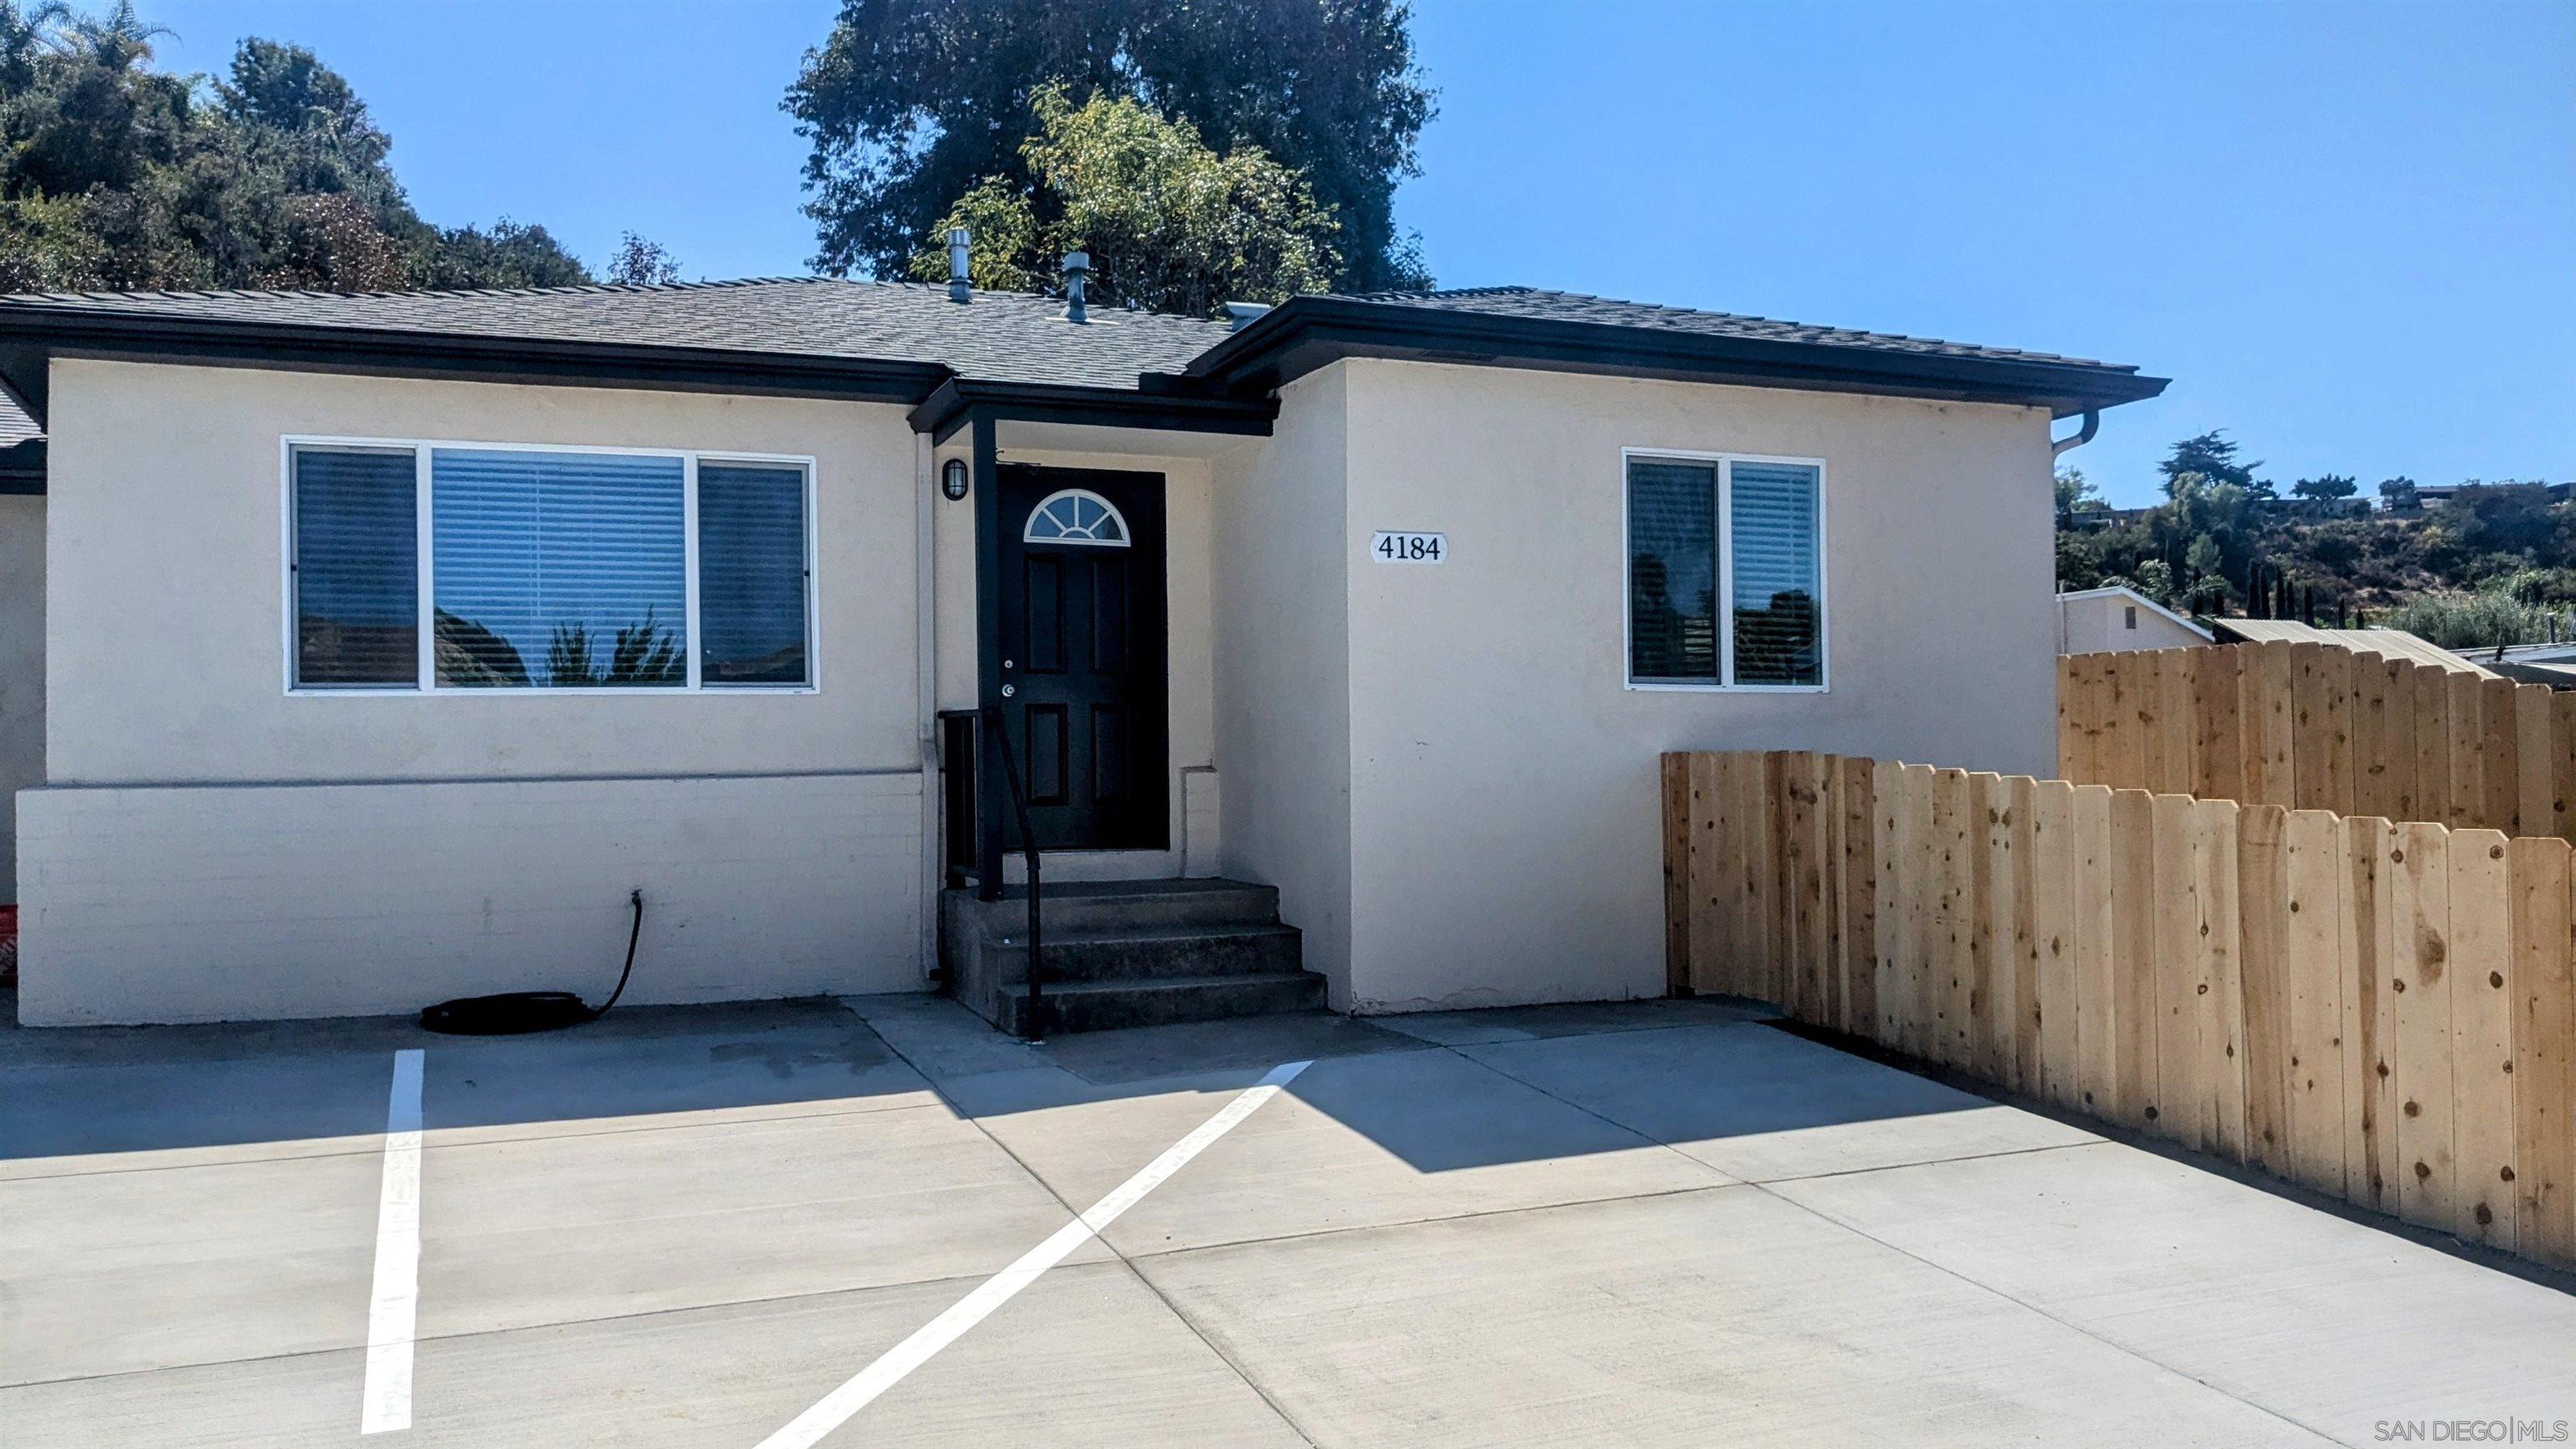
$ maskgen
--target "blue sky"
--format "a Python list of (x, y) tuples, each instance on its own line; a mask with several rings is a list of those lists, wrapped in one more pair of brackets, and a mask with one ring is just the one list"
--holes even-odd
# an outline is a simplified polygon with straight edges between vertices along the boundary
[[(1675, 4), (1420, 0), (1414, 35), (1442, 107), (1397, 206), (1445, 286), (1510, 282), (2134, 362), (2176, 381), (2164, 398), (2108, 414), (2101, 440), (2069, 457), (2120, 502), (2151, 500), (2154, 462), (2178, 436), (2225, 427), (2281, 482), (2326, 471), (2427, 481), (2576, 474), (2576, 5), (2549, 3)], [(596, 262), (628, 227), (665, 243), (692, 277), (797, 273), (813, 249), (798, 182), (805, 149), (776, 100), (837, 7), (829, 0), (595, 3), (591, 0), (143, 0), (146, 17), (180, 32), (160, 53), (172, 68), (220, 70), (242, 34), (299, 41), (350, 76), (395, 139), (393, 163), (423, 214), (439, 222), (538, 220)]]

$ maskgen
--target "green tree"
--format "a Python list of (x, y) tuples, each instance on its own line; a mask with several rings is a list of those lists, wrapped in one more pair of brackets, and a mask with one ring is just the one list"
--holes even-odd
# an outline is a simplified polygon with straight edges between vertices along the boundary
[(1035, 187), (1021, 140), (1037, 129), (1032, 104), (1051, 83), (1079, 102), (1098, 94), (1142, 101), (1228, 153), (1248, 144), (1301, 176), (1338, 225), (1341, 264), (1329, 282), (1348, 291), (1428, 285), (1416, 240), (1397, 234), (1392, 219), (1393, 188), (1416, 170), (1415, 138), (1434, 110), (1434, 96), (1415, 67), (1404, 0), (843, 0), (836, 25), (806, 62), (784, 103), (813, 147), (804, 172), (818, 231), (817, 268), (901, 276), (936, 222), (990, 177), (1025, 195)]
[(1167, 121), (1137, 101), (1098, 94), (1076, 107), (1063, 87), (1050, 86), (1031, 100), (1040, 130), (1021, 147), (1031, 183), (1024, 189), (997, 175), (968, 192), (935, 226), (912, 262), (913, 276), (934, 281), (947, 276), (946, 234), (961, 225), (977, 238), (971, 264), (978, 285), (1014, 290), (1038, 288), (1067, 251), (1088, 252), (1103, 301), (1122, 301), (1163, 311), (1208, 316), (1225, 300), (1272, 302), (1326, 286), (1339, 261), (1331, 240), (1336, 226), (1300, 178), (1248, 144), (1221, 156), (1205, 146), (1190, 123)]
[(2392, 511), (2411, 511), (2418, 506), (2418, 485), (2409, 477), (2403, 475), (2381, 481), (2377, 490), (2383, 501), (2383, 506)]
[(604, 280), (625, 285), (665, 285), (679, 281), (679, 265), (666, 248), (631, 231), (623, 232), (620, 246), (608, 265)]
[(2293, 496), (2321, 502), (2352, 497), (2359, 491), (2357, 481), (2353, 476), (2328, 474), (2313, 478), (2299, 479), (2292, 487)]
[(221, 286), (376, 290), (420, 285), (521, 286), (589, 280), (581, 264), (538, 227), (436, 229), (415, 214), (386, 164), (391, 143), (347, 81), (304, 48), (254, 37), (240, 42), (226, 78), (212, 83), (152, 70), (153, 42), (166, 32), (142, 22), (128, 3), (91, 19), (65, 9), (0, 0), (0, 289), (143, 289)]
[(2176, 442), (2170, 456), (2158, 465), (2168, 496), (2173, 494), (2177, 480), (2185, 474), (2195, 474), (2213, 484), (2231, 484), (2256, 496), (2269, 496), (2270, 485), (2257, 483), (2253, 470), (2262, 466), (2260, 462), (2239, 462), (2239, 444), (2225, 438), (2222, 430), (2214, 430)]
[(2057, 470), (2054, 476), (2055, 507), (2059, 525), (2062, 529), (2072, 522), (2075, 513), (2084, 505), (2101, 501), (2099, 492), (2078, 468), (2065, 467)]

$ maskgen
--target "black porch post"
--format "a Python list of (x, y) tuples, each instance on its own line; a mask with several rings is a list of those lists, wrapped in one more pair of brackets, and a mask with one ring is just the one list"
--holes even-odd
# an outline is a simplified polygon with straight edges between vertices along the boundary
[[(975, 513), (979, 704), (988, 711), (1003, 704), (999, 605), (1002, 515), (998, 493), (995, 423), (990, 416), (977, 415), (971, 420), (972, 466), (971, 487)], [(976, 732), (976, 784), (979, 899), (998, 900), (1002, 893), (1003, 832), (1007, 806), (1006, 785), (996, 748), (1008, 748), (1007, 720), (998, 731), (979, 720)]]

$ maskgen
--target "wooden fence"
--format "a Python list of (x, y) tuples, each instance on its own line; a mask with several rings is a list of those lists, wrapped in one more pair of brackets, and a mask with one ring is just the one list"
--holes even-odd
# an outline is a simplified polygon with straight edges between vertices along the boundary
[(1668, 964), (1675, 990), (1759, 997), (1809, 1021), (2262, 1169), (2327, 1193), (2545, 1262), (2576, 1265), (2576, 897), (2568, 842), (2269, 805), (1800, 753), (1663, 756)]
[(2069, 781), (2464, 827), (2576, 841), (2576, 694), (2323, 644), (2268, 643), (2060, 657), (2059, 665), (2059, 773)]

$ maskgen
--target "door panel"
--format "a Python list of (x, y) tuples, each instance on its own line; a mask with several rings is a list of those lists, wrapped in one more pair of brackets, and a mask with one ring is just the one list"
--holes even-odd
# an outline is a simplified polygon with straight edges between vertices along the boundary
[[(1165, 651), (1166, 627), (1163, 481), (1160, 475), (1011, 465), (998, 470), (1001, 537), (999, 616), (984, 636), (1000, 642), (1004, 724), (1022, 761), (1030, 799), (1030, 824), (1041, 849), (1169, 848)], [(1025, 540), (1032, 510), (1066, 488), (1105, 498), (1126, 519), (1125, 545)], [(1006, 839), (1018, 845), (1016, 823), (1006, 821)]]

